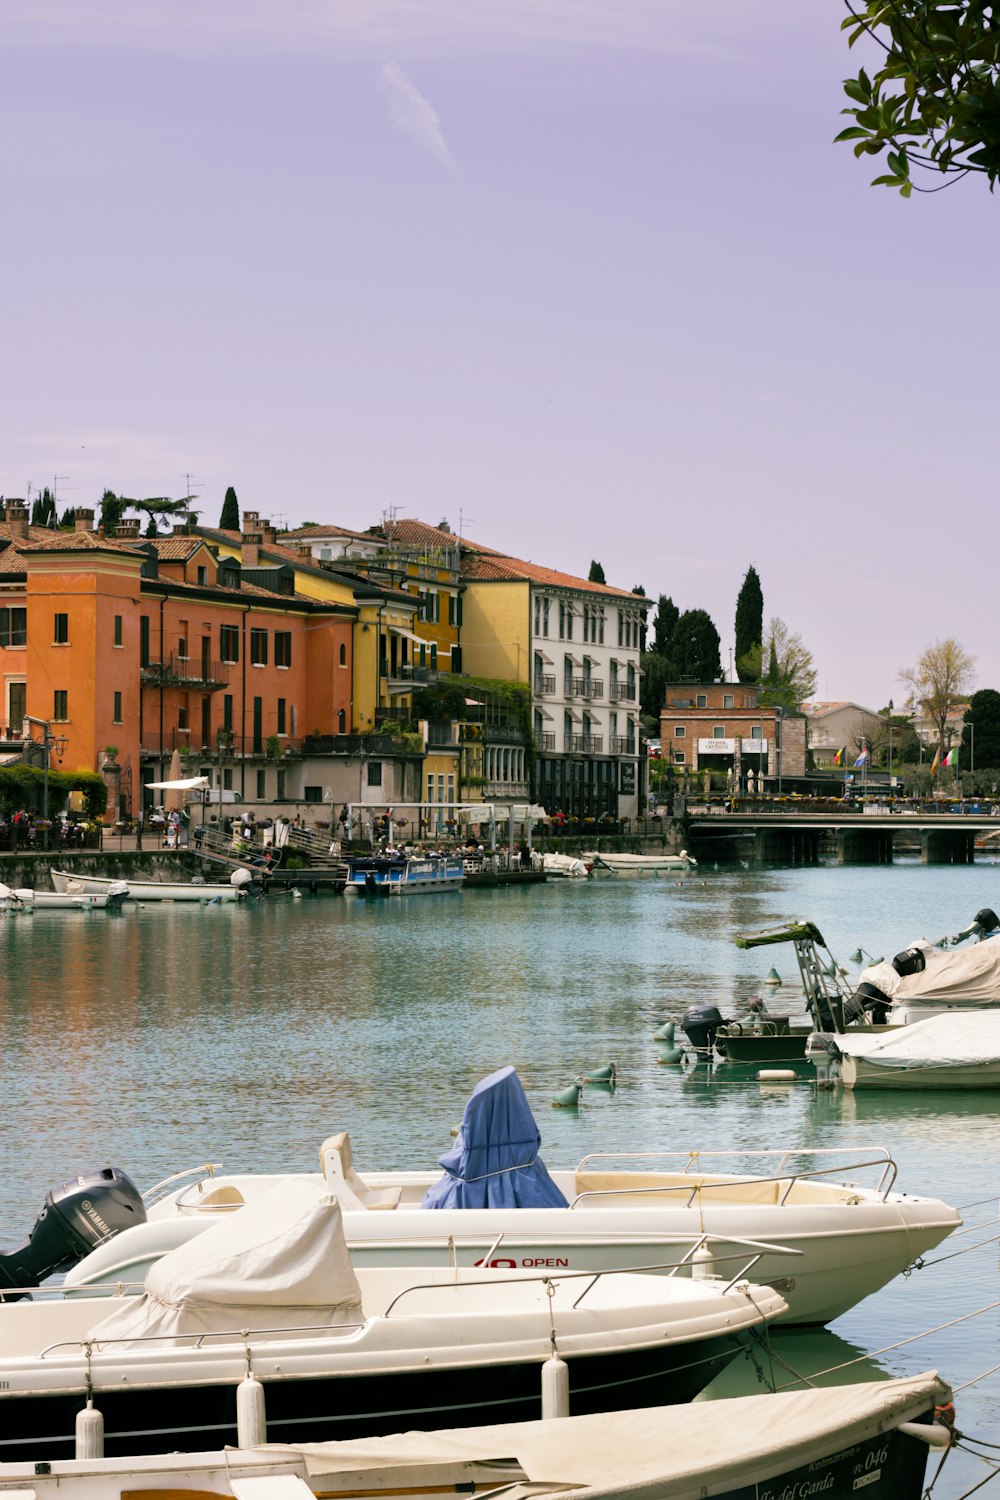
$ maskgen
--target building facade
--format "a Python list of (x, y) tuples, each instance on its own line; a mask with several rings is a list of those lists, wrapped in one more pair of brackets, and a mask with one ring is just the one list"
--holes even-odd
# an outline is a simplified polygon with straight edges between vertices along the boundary
[(660, 719), (662, 755), (679, 775), (708, 771), (724, 775), (735, 788), (745, 792), (749, 784), (759, 790), (763, 779), (772, 791), (783, 777), (803, 777), (806, 772), (806, 747), (805, 720), (802, 715), (759, 705), (757, 687), (742, 683), (681, 681), (667, 684)]

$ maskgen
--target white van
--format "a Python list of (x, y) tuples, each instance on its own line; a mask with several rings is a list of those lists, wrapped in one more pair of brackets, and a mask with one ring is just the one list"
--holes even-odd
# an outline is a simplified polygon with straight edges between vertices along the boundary
[(213, 787), (203, 789), (196, 795), (207, 805), (221, 805), (243, 803), (245, 799), (240, 792), (230, 789)]

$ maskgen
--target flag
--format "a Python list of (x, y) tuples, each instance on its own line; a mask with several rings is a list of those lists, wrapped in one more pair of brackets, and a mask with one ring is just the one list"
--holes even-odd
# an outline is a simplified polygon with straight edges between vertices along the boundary
[(934, 775), (938, 770), (941, 763), (940, 756), (940, 749), (937, 749), (931, 765), (931, 775)]
[(847, 747), (846, 745), (836, 752), (833, 758), (832, 764), (838, 767), (846, 765)]
[(941, 762), (942, 768), (947, 767), (957, 766), (958, 756), (957, 748), (951, 748)]
[(865, 746), (854, 763), (855, 767), (863, 766), (867, 765), (869, 754), (867, 746)]

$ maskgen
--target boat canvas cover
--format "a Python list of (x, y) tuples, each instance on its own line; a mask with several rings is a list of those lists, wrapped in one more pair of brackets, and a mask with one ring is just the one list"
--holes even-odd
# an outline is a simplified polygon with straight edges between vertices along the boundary
[(324, 1186), (307, 1179), (290, 1177), (156, 1262), (147, 1272), (144, 1293), (132, 1306), (116, 1311), (92, 1329), (87, 1337), (99, 1341), (112, 1338), (118, 1347), (129, 1347), (128, 1340), (152, 1337), (179, 1340), (189, 1336), (238, 1330), (299, 1327), (314, 1329), (362, 1322), (361, 1293), (346, 1246), (339, 1202)]
[(991, 940), (953, 951), (942, 951), (922, 939), (908, 946), (921, 949), (925, 959), (925, 971), (903, 977), (899, 975), (889, 961), (873, 965), (862, 971), (860, 980), (875, 986), (893, 1002), (951, 1004), (967, 1007), (992, 1005), (1000, 1001), (1000, 940)]
[(304, 1457), (310, 1477), (357, 1474), (364, 1489), (363, 1476), (377, 1470), (384, 1485), (420, 1485), (420, 1470), (447, 1464), (515, 1460), (529, 1482), (580, 1486), (634, 1496), (704, 1493), (742, 1484), (749, 1468), (775, 1464), (779, 1471), (827, 1455), (948, 1401), (951, 1392), (934, 1371), (908, 1378), (696, 1402), (684, 1405), (473, 1428), (395, 1434), (382, 1438), (289, 1446), (269, 1443), (259, 1451), (295, 1453)]
[(439, 1160), (445, 1175), (425, 1194), (422, 1208), (473, 1208), (568, 1207), (567, 1200), (553, 1182), (538, 1155), (541, 1138), (522, 1085), (513, 1066), (508, 1066), (486, 1077), (476, 1087), (466, 1105), (456, 1145)]
[(982, 1066), (1000, 1060), (1000, 1012), (956, 1012), (933, 1015), (920, 1021), (882, 1033), (854, 1033), (849, 1031), (835, 1038), (839, 1050), (844, 1056), (863, 1057), (868, 1066), (894, 1070), (915, 1070), (933, 1068)]

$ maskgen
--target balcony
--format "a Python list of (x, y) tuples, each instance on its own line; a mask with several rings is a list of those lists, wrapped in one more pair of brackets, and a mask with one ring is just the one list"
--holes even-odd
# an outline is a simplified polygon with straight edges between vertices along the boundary
[(602, 680), (585, 677), (565, 678), (565, 698), (576, 697), (590, 699), (604, 697), (604, 685)]
[(544, 752), (555, 752), (556, 748), (556, 736), (555, 732), (545, 731), (538, 736), (539, 748)]
[(535, 696), (554, 696), (556, 691), (556, 679), (554, 675), (541, 675), (535, 677), (533, 689)]
[(610, 691), (610, 696), (612, 701), (621, 702), (634, 702), (636, 699), (636, 688), (634, 684), (622, 683), (612, 683)]
[(603, 753), (603, 736), (591, 734), (573, 734), (570, 738), (570, 748), (573, 753), (583, 753), (599, 755)]
[(201, 691), (213, 692), (228, 686), (230, 680), (231, 664), (183, 657), (171, 653), (157, 661), (149, 661), (140, 666), (140, 681), (144, 686), (192, 688)]
[(613, 736), (610, 740), (610, 753), (614, 755), (624, 755), (635, 756), (637, 752), (635, 741), (626, 737), (618, 736)]
[(302, 742), (303, 755), (338, 755), (351, 757), (366, 756), (376, 756), (423, 755), (422, 741), (418, 747), (412, 736), (405, 734), (377, 732), (373, 734), (307, 735)]
[(231, 732), (226, 740), (221, 744), (215, 735), (209, 743), (203, 743), (200, 731), (177, 727), (164, 729), (161, 737), (158, 728), (145, 726), (142, 733), (141, 754), (155, 756), (178, 750), (182, 756), (201, 764), (216, 763), (220, 760), (254, 759), (271, 759), (276, 765), (301, 756), (303, 743), (302, 738), (285, 735), (279, 736), (280, 753), (276, 758), (268, 755), (268, 736), (241, 735)]

